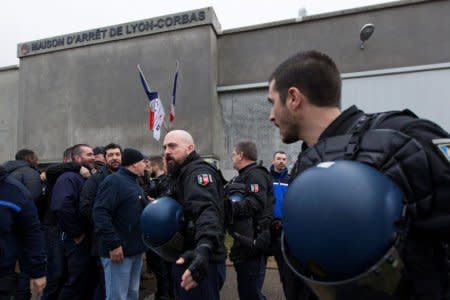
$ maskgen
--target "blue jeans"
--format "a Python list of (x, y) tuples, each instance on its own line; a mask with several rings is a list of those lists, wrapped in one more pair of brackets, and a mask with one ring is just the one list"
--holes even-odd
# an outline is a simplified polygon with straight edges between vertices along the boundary
[(266, 264), (267, 258), (263, 255), (257, 257), (238, 264), (234, 264), (237, 276), (239, 298), (249, 300), (265, 300), (266, 298), (262, 293), (262, 288), (264, 281), (266, 268)]
[(210, 263), (208, 267), (208, 271), (207, 276), (204, 280), (200, 282), (198, 286), (188, 291), (185, 290), (180, 286), (182, 274), (186, 271), (187, 266), (180, 266), (173, 263), (172, 266), (172, 275), (174, 282), (174, 287), (175, 299), (182, 300), (196, 300), (200, 299), (215, 300), (219, 300), (220, 298), (219, 292), (223, 285), (225, 280), (226, 274), (225, 263), (224, 262), (220, 263)]
[(106, 299), (109, 300), (138, 300), (139, 296), (139, 289), (141, 273), (143, 261), (143, 254), (125, 257), (121, 263), (114, 263), (108, 258), (102, 257), (101, 260), (103, 266), (105, 277)]

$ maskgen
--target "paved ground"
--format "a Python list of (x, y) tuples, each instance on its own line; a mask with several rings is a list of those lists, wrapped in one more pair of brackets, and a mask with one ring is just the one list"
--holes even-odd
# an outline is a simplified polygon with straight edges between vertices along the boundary
[[(275, 264), (272, 259), (269, 259), (268, 265), (266, 271), (266, 275), (264, 284), (263, 289), (264, 294), (268, 300), (285, 300), (282, 290), (281, 284), (279, 278), (278, 271)], [(236, 281), (236, 275), (233, 266), (228, 262), (227, 267), (226, 281), (221, 291), (221, 299), (228, 300), (233, 300), (238, 299)], [(156, 286), (156, 281), (154, 277), (142, 280), (141, 283), (141, 299), (148, 300), (154, 300), (153, 294), (154, 294)]]

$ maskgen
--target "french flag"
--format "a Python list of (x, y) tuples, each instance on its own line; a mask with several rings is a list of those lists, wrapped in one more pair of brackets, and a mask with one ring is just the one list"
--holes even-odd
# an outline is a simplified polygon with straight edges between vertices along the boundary
[(165, 114), (164, 109), (156, 91), (154, 92), (150, 91), (150, 88), (141, 69), (140, 65), (137, 66), (139, 73), (140, 80), (142, 84), (146, 94), (149, 100), (148, 109), (148, 127), (150, 131), (153, 131), (153, 135), (155, 139), (159, 140), (160, 136), (160, 132), (164, 122), (164, 118)]

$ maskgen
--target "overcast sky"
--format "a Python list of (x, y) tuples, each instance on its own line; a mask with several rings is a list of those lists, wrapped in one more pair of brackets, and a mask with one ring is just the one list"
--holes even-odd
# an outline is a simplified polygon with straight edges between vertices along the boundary
[(71, 1), (49, 0), (31, 0), (13, 1), (2, 1), (0, 8), (0, 67), (19, 64), (16, 53), (18, 43), (113, 25), (155, 17), (195, 9), (212, 6), (223, 29), (228, 29), (280, 20), (296, 18), (300, 8), (305, 8), (309, 15), (387, 2), (392, 0), (252, 0), (149, 0), (81, 0)]

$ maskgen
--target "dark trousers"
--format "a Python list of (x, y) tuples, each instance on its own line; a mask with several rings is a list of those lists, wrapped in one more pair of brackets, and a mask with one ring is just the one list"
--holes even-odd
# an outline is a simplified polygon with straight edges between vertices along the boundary
[(266, 298), (262, 293), (262, 287), (264, 282), (265, 276), (267, 258), (263, 255), (245, 261), (240, 263), (234, 264), (234, 267), (236, 271), (238, 287), (239, 298), (242, 300), (265, 300)]
[(18, 275), (14, 300), (28, 300), (31, 298), (30, 283), (30, 276), (27, 274), (22, 272), (18, 274)]
[(59, 294), (64, 282), (64, 274), (65, 270), (64, 263), (64, 244), (62, 238), (62, 233), (58, 225), (42, 225), (45, 241), (46, 250), (47, 256), (47, 284), (44, 290), (43, 296), (42, 300), (54, 300), (58, 299)]
[(217, 300), (221, 299), (219, 293), (224, 283), (226, 275), (225, 263), (223, 262), (221, 263), (210, 263), (208, 267), (208, 271), (207, 276), (204, 280), (200, 282), (198, 286), (188, 291), (186, 291), (180, 286), (182, 274), (187, 270), (187, 266), (179, 266), (174, 263), (172, 265), (172, 274), (174, 285), (174, 289), (175, 299), (180, 300), (196, 300), (200, 299)]
[(96, 280), (96, 285), (93, 299), (96, 300), (102, 300), (106, 299), (106, 298), (105, 277), (103, 267), (101, 262), (100, 257), (96, 256), (92, 258), (96, 261), (95, 262), (97, 267), (97, 272), (98, 276)]
[(151, 270), (156, 277), (157, 281), (157, 290), (155, 294), (155, 300), (164, 299), (168, 299), (173, 298), (173, 283), (171, 273), (171, 263), (165, 261), (157, 254), (150, 250), (145, 253), (146, 255), (147, 270)]
[(62, 300), (77, 299), (84, 300), (93, 298), (94, 291), (97, 283), (95, 279), (98, 278), (97, 270), (95, 261), (90, 252), (90, 244), (87, 236), (80, 244), (75, 244), (72, 237), (65, 236), (64, 241), (64, 251), (66, 267), (67, 271), (64, 284), (62, 288), (58, 299)]
[(11, 274), (8, 275), (4, 275), (0, 277), (0, 300), (10, 300), (15, 294), (16, 285), (17, 281), (17, 274), (13, 272), (15, 271), (11, 269)]
[(289, 267), (286, 263), (282, 255), (280, 238), (278, 238), (273, 248), (274, 256), (278, 266), (278, 270), (281, 282), (282, 282), (283, 290), (286, 300), (316, 300), (317, 298), (310, 288), (306, 285), (302, 279), (295, 275), (295, 274)]

